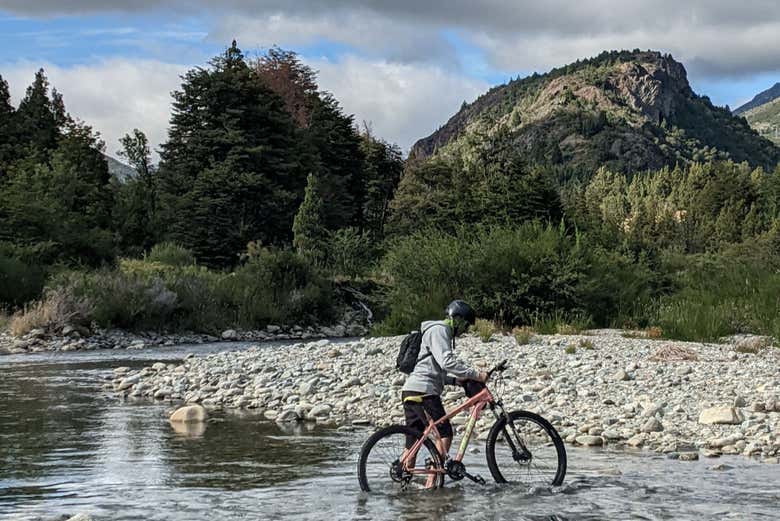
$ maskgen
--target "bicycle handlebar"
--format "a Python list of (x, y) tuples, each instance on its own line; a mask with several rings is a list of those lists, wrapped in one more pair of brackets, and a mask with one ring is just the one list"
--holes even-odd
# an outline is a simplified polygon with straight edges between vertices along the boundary
[(494, 372), (502, 372), (507, 369), (508, 361), (509, 360), (504, 360), (494, 367), (489, 371), (488, 372), (488, 379), (491, 377)]

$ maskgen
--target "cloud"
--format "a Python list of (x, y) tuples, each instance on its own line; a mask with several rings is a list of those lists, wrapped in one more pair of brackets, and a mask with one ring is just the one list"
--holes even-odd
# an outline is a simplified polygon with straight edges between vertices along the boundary
[[(349, 56), (337, 62), (318, 58), (304, 60), (319, 72), (319, 87), (334, 94), (348, 114), (354, 114), (356, 123), (370, 122), (376, 134), (407, 149), (418, 139), (428, 134), (455, 112), (464, 100), (469, 101), (488, 88), (486, 84), (428, 64), (400, 64), (381, 60), (377, 61)], [(9, 82), (14, 100), (17, 104), (39, 67), (43, 66), (52, 85), (63, 94), (68, 111), (100, 132), (107, 145), (106, 152), (115, 156), (119, 147), (118, 139), (134, 128), (142, 129), (155, 147), (166, 141), (171, 107), (171, 92), (181, 86), (180, 76), (191, 66), (169, 64), (153, 60), (117, 59), (90, 64), (65, 67), (49, 64), (22, 62), (0, 65), (0, 74)]]
[(428, 60), (449, 67), (453, 59), (452, 51), (441, 32), (455, 29), (484, 48), (493, 63), (511, 73), (532, 69), (543, 70), (604, 49), (641, 47), (666, 50), (687, 61), (698, 74), (738, 76), (780, 70), (780, 54), (775, 52), (780, 21), (780, 3), (775, 0), (690, 0), (683, 2), (676, 0), (546, 0), (425, 0), (330, 0), (326, 2), (307, 0), (222, 0), (218, 6), (205, 0), (72, 0), (68, 2), (57, 0), (0, 0), (0, 9), (29, 16), (50, 16), (88, 13), (157, 11), (183, 19), (199, 14), (208, 18), (213, 38), (223, 41), (234, 35), (257, 45), (303, 45), (325, 39), (351, 46), (350, 52), (406, 63)]
[(171, 92), (180, 86), (180, 76), (189, 67), (150, 60), (138, 60), (117, 58), (86, 65), (77, 65), (70, 67), (28, 62), (17, 62), (0, 66), (0, 71), (11, 87), (12, 96), (16, 102), (22, 97), (26, 88), (32, 81), (35, 71), (42, 66), (46, 71), (50, 84), (63, 94), (67, 110), (73, 115), (99, 131), (106, 144), (106, 152), (114, 157), (120, 148), (118, 140), (121, 136), (135, 128), (143, 130), (154, 145), (164, 142), (167, 138), (167, 127), (170, 114)]
[(487, 84), (444, 69), (423, 64), (402, 64), (383, 61), (373, 61), (351, 56), (337, 62), (322, 60), (309, 60), (309, 64), (319, 71), (319, 82), (321, 88), (330, 92), (340, 101), (346, 112), (355, 115), (356, 122), (366, 121), (370, 123), (376, 135), (398, 144), (406, 151), (418, 139), (429, 134), (456, 112), (463, 101), (471, 101), (488, 88)]

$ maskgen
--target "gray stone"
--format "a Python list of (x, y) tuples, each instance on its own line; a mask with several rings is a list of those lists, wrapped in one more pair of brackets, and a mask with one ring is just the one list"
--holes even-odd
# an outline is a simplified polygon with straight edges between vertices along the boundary
[(221, 337), (223, 340), (230, 341), (234, 341), (239, 339), (239, 336), (236, 330), (230, 329), (229, 329), (222, 332)]
[(657, 432), (663, 431), (664, 428), (662, 424), (658, 419), (654, 418), (649, 418), (642, 426), (640, 430), (644, 433), (648, 433)]
[(713, 407), (711, 408), (705, 409), (701, 412), (698, 420), (700, 424), (740, 424), (743, 420), (742, 415), (733, 407)]
[(601, 436), (583, 435), (575, 438), (576, 443), (580, 445), (587, 446), (599, 446), (603, 445), (604, 440)]
[(274, 420), (278, 423), (291, 423), (299, 421), (299, 417), (295, 410), (288, 410), (283, 411), (276, 416)]
[(203, 406), (195, 404), (196, 405), (189, 405), (181, 407), (172, 413), (169, 419), (172, 422), (181, 422), (185, 423), (202, 422), (208, 418), (207, 410)]

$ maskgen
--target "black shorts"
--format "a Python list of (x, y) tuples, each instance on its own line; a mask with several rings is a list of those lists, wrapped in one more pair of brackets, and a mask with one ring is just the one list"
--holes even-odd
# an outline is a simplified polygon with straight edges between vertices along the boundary
[[(402, 398), (406, 425), (422, 433), (429, 423), (425, 415), (426, 412), (434, 421), (446, 415), (440, 396), (432, 395), (423, 395), (423, 393), (411, 391), (402, 391)], [(451, 438), (453, 435), (452, 423), (448, 420), (436, 426), (442, 438)], [(405, 400), (405, 398), (412, 396), (422, 396), (422, 401), (420, 402)], [(406, 447), (410, 448), (416, 440), (406, 439)]]

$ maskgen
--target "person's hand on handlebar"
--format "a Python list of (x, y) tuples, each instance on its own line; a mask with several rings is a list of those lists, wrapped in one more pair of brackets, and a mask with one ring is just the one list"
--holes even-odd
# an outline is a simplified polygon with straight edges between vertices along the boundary
[(488, 372), (480, 371), (478, 375), (477, 381), (484, 383), (486, 383), (489, 377), (490, 376)]

